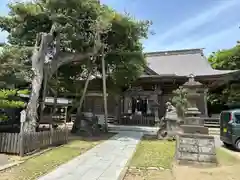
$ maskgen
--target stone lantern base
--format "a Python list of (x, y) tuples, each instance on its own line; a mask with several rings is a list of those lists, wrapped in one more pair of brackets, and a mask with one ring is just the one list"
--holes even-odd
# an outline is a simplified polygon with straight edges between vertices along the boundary
[(175, 157), (177, 161), (177, 163), (182, 164), (190, 164), (188, 163), (194, 164), (198, 163), (201, 164), (210, 163), (216, 165), (217, 163), (215, 148), (215, 144), (214, 137), (212, 136), (200, 134), (191, 134), (183, 133), (185, 134), (180, 134), (177, 136)]
[(191, 74), (189, 80), (183, 86), (190, 92), (188, 95), (190, 107), (187, 110), (185, 114), (184, 125), (180, 125), (184, 133), (178, 135), (177, 139), (176, 154), (176, 159), (179, 164), (186, 163), (190, 163), (189, 162), (194, 164), (199, 163), (211, 163), (216, 164), (217, 160), (216, 159), (215, 144), (215, 140), (213, 136), (209, 136), (208, 128), (204, 126), (204, 119), (198, 116), (202, 113), (200, 113), (196, 105), (197, 99), (199, 96), (197, 89), (203, 85), (201, 83), (194, 80), (194, 76)]

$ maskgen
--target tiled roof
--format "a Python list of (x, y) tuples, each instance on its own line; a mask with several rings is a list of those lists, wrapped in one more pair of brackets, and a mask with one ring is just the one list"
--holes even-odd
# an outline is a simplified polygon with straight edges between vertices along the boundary
[(216, 70), (212, 68), (207, 59), (203, 54), (203, 50), (201, 49), (184, 49), (186, 50), (166, 51), (162, 52), (158, 52), (146, 53), (147, 63), (148, 61), (148, 67), (151, 69), (159, 75), (165, 75), (163, 76), (169, 75), (174, 76), (172, 75), (181, 76), (190, 76), (188, 75), (193, 74), (196, 76), (206, 76), (227, 74), (236, 71), (230, 70)]

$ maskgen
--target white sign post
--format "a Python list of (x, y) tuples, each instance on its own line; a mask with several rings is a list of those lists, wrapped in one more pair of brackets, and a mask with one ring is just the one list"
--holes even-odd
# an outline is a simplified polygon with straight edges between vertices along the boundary
[(24, 131), (23, 130), (23, 124), (26, 120), (26, 110), (23, 110), (19, 113), (21, 114), (20, 118), (21, 128), (20, 132)]
[(26, 110), (23, 109), (20, 113), (21, 114), (20, 119), (20, 126), (21, 124), (20, 129), (20, 155), (21, 157), (24, 156), (24, 152), (23, 141), (23, 132), (24, 134), (23, 129), (23, 125), (26, 120)]

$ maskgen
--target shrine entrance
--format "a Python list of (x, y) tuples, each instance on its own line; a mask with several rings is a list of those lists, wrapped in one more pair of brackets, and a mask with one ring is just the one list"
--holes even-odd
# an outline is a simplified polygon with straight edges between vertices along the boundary
[(125, 92), (123, 97), (121, 101), (122, 107), (121, 112), (121, 116), (119, 120), (119, 124), (124, 125), (128, 125), (149, 126), (153, 126), (159, 121), (159, 117), (158, 112), (160, 107), (159, 100), (159, 95), (160, 97), (162, 91), (158, 88), (154, 88), (153, 90), (145, 90), (140, 87), (133, 87), (126, 91)]
[(132, 114), (139, 113), (143, 115), (146, 115), (147, 114), (148, 104), (148, 99), (146, 98), (141, 98), (140, 96), (137, 98), (132, 97), (131, 104), (132, 105), (131, 110)]

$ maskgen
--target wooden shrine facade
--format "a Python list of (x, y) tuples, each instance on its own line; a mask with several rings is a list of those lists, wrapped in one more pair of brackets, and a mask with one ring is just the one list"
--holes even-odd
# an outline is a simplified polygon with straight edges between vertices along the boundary
[[(203, 116), (208, 116), (207, 103), (207, 91), (217, 87), (223, 84), (226, 84), (240, 74), (239, 71), (223, 70), (219, 70), (213, 69), (204, 56), (202, 49), (188, 49), (184, 50), (169, 51), (148, 53), (147, 52), (146, 58), (148, 65), (143, 75), (132, 84), (132, 87), (118, 94), (113, 95), (109, 93), (108, 98), (108, 115), (120, 124), (137, 125), (153, 125), (163, 117), (165, 113), (165, 103), (172, 100), (173, 94), (172, 92), (187, 81), (190, 74), (195, 75), (195, 80), (200, 82), (205, 86), (199, 90), (201, 97), (197, 103), (199, 110)], [(84, 111), (89, 111), (89, 109), (97, 115), (101, 116), (100, 123), (104, 123), (103, 108), (103, 97), (98, 95), (86, 97), (84, 105)], [(103, 88), (100, 87), (91, 89), (97, 91), (101, 94)]]

